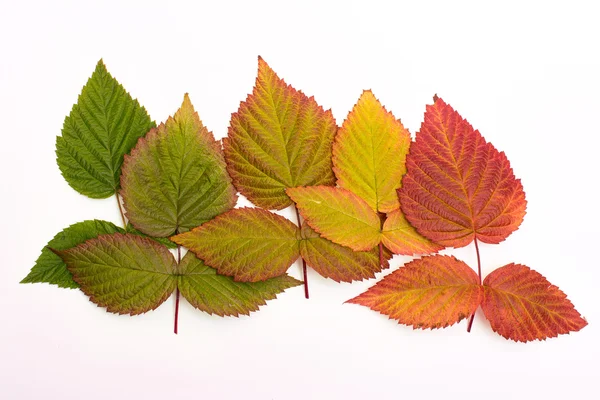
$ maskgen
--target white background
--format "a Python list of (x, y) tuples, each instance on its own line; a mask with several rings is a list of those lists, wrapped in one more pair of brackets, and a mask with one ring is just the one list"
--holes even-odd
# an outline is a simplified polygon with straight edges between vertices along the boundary
[[(594, 3), (479, 2), (470, 4), (336, 1), (210, 2), (31, 2), (14, 0), (0, 2), (0, 65), (2, 270), (0, 280), (0, 399), (304, 399), (560, 399), (598, 399), (599, 370), (599, 195), (600, 25)], [(513, 261), (535, 268), (563, 290), (591, 324), (580, 332), (539, 343), (517, 344), (494, 334), (479, 312), (471, 334), (466, 334), (466, 322), (442, 331), (413, 331), (361, 306), (341, 304), (374, 284), (376, 280), (342, 285), (310, 273), (311, 300), (304, 300), (301, 287), (291, 289), (250, 317), (220, 319), (201, 313), (184, 302), (180, 317), (180, 335), (172, 334), (173, 298), (156, 311), (139, 317), (116, 316), (94, 306), (82, 293), (41, 284), (19, 285), (48, 240), (69, 224), (94, 217), (120, 223), (114, 199), (90, 200), (73, 191), (62, 178), (55, 162), (54, 144), (63, 122), (99, 58), (103, 58), (110, 72), (145, 106), (154, 120), (161, 121), (177, 109), (187, 91), (205, 123), (219, 138), (226, 134), (229, 118), (254, 85), (258, 55), (262, 56), (280, 76), (330, 109), (340, 124), (363, 90), (369, 88), (414, 134), (419, 128), (425, 107), (436, 93), (450, 103), (498, 148), (506, 152), (527, 193), (528, 213), (520, 229), (500, 245), (481, 245), (484, 273)], [(473, 246), (448, 252), (475, 266)], [(391, 271), (409, 259), (395, 257)], [(293, 265), (289, 272), (299, 278), (299, 265)]]

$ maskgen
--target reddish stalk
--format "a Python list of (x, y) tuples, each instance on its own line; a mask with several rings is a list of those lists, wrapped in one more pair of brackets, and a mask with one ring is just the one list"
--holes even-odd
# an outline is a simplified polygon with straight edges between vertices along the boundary
[[(180, 294), (178, 286), (176, 289), (175, 307), (174, 328), (174, 333), (178, 335), (178, 322), (179, 306), (179, 302)], [(177, 249), (177, 258), (178, 266), (181, 260), (181, 248), (178, 244)]]
[[(477, 258), (478, 270), (479, 284), (482, 285), (482, 284), (481, 261), (477, 238), (475, 237), (474, 241), (476, 252)], [(475, 311), (471, 316), (467, 327), (467, 332), (470, 332), (471, 330), (475, 315)]]
[[(308, 281), (307, 274), (307, 269), (306, 262), (301, 256), (302, 262), (303, 278), (304, 282), (304, 286), (305, 298), (309, 299)], [(296, 214), (298, 226), (300, 230), (302, 226), (299, 212), (296, 206), (294, 204), (294, 209)]]
[(115, 194), (119, 210), (123, 225), (123, 228), (126, 228), (127, 226), (126, 218), (125, 217), (121, 202), (121, 200), (120, 196), (118, 192), (115, 192)]

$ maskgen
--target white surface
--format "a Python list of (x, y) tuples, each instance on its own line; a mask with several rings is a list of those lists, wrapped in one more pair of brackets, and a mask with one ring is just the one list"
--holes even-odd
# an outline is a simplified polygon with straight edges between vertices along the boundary
[[(35, 2), (2, 0), (0, 7), (0, 113), (3, 125), (0, 158), (2, 177), (2, 272), (0, 283), (0, 399), (178, 399), (469, 399), (592, 399), (599, 398), (599, 255), (598, 175), (600, 66), (598, 10), (591, 3), (531, 4), (501, 2), (452, 5), (447, 2), (414, 4), (339, 1), (327, 2), (173, 2)], [(147, 108), (154, 120), (161, 121), (177, 109), (187, 91), (205, 123), (219, 138), (226, 134), (229, 118), (253, 87), (259, 53), (287, 81), (315, 98), (341, 122), (364, 88), (369, 88), (413, 133), (419, 128), (425, 107), (436, 93), (450, 103), (498, 148), (506, 152), (518, 177), (522, 178), (528, 201), (528, 213), (520, 229), (501, 245), (481, 247), (485, 273), (512, 261), (530, 265), (563, 290), (591, 324), (579, 333), (525, 345), (508, 342), (492, 332), (479, 313), (472, 334), (465, 333), (466, 322), (442, 331), (413, 331), (360, 306), (341, 304), (376, 283), (337, 284), (310, 273), (311, 300), (305, 301), (301, 287), (292, 289), (251, 317), (220, 319), (182, 305), (179, 336), (172, 335), (173, 299), (147, 315), (132, 318), (109, 314), (91, 304), (82, 293), (40, 284), (19, 285), (48, 240), (69, 224), (94, 217), (120, 223), (114, 199), (90, 200), (76, 193), (64, 182), (55, 163), (54, 144), (63, 121), (101, 56), (114, 76)], [(449, 252), (475, 266), (474, 249), (470, 247)], [(406, 259), (394, 258), (392, 271)], [(299, 277), (298, 264), (289, 271)]]

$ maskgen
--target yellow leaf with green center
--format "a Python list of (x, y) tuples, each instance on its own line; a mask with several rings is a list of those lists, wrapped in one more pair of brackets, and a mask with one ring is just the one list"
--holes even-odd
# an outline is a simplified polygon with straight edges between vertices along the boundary
[(130, 155), (125, 157), (122, 179), (122, 193), (127, 217), (135, 228), (145, 234), (157, 237), (166, 237), (173, 234), (187, 231), (230, 209), (235, 205), (237, 198), (234, 188), (228, 175), (220, 144), (204, 126), (186, 94), (182, 105), (175, 115), (140, 139)]
[(384, 213), (388, 213), (399, 208), (400, 205), (396, 191), (401, 185), (401, 179), (406, 171), (405, 160), (410, 146), (411, 140), (409, 133), (395, 117), (383, 107), (371, 91), (367, 90), (363, 93), (337, 133), (333, 147), (333, 164), (338, 186), (351, 191), (366, 201), (373, 210)]
[(335, 182), (331, 159), (331, 147), (337, 128), (332, 112), (323, 110), (312, 97), (308, 97), (279, 78), (263, 59), (259, 58), (258, 74), (253, 92), (241, 103), (238, 111), (232, 115), (228, 135), (223, 141), (229, 172), (237, 189), (246, 197), (257, 206), (268, 209), (282, 209), (293, 204), (284, 191), (290, 187), (312, 185), (331, 185)]

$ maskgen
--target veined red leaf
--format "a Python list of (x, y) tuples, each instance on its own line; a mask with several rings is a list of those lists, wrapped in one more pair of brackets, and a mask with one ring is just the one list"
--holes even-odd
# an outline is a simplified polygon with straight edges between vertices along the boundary
[(268, 209), (281, 209), (293, 204), (284, 191), (289, 187), (312, 185), (332, 185), (335, 180), (332, 170), (331, 155), (331, 147), (337, 127), (331, 111), (324, 111), (313, 98), (307, 96), (288, 85), (276, 75), (263, 59), (259, 57), (258, 74), (253, 92), (240, 106), (239, 110), (232, 115), (228, 135), (223, 141), (229, 172), (237, 189), (257, 206)]
[(520, 180), (516, 179), (506, 156), (484, 140), (481, 134), (440, 98), (436, 98), (434, 104), (426, 108), (425, 119), (407, 157), (407, 172), (403, 179), (399, 195), (402, 209), (406, 217), (419, 233), (427, 238), (445, 246), (461, 247), (470, 244), (475, 238), (486, 243), (499, 243), (517, 229), (525, 216), (526, 201)]
[(303, 224), (301, 229), (302, 235), (302, 239), (300, 243), (300, 254), (307, 264), (323, 277), (330, 278), (337, 282), (348, 282), (373, 278), (375, 273), (379, 272), (383, 269), (389, 267), (388, 261), (391, 256), (390, 251), (384, 248), (383, 261), (383, 265), (381, 265), (378, 248), (367, 252), (355, 252), (351, 248), (340, 245), (322, 237), (307, 224)]
[(542, 340), (582, 329), (588, 324), (575, 309), (564, 293), (540, 274), (523, 265), (511, 263), (495, 270), (486, 277), (483, 283), (484, 287), (484, 296), (482, 304), (482, 308), (486, 317), (490, 322), (493, 330), (508, 339), (524, 342), (535, 340)]
[(394, 116), (384, 108), (371, 91), (367, 90), (363, 92), (357, 103), (349, 114), (336, 135), (333, 147), (333, 164), (338, 186), (351, 191), (366, 201), (375, 212), (389, 213), (400, 207), (396, 191), (400, 186), (402, 177), (406, 171), (405, 160), (411, 141), (410, 134)]
[(135, 228), (147, 235), (158, 237), (166, 237), (173, 234), (187, 231), (232, 208), (236, 204), (237, 196), (226, 170), (226, 166), (219, 142), (215, 141), (212, 135), (202, 123), (189, 98), (187, 93), (179, 110), (165, 122), (138, 141), (130, 156), (125, 156), (121, 181), (123, 198), (127, 216)]
[(456, 323), (474, 313), (481, 301), (482, 295), (482, 289), (478, 282), (478, 278), (474, 271), (466, 264), (451, 256), (435, 255), (412, 261), (386, 277), (366, 292), (348, 301), (350, 303), (363, 305), (399, 321), (399, 323), (423, 329), (430, 328), (442, 328)]
[(189, 232), (172, 237), (172, 241), (188, 248), (207, 264), (215, 268), (221, 274), (233, 276), (236, 281), (255, 282), (282, 275), (299, 256), (299, 243), (300, 235), (298, 227), (282, 216), (257, 208), (239, 208), (222, 214)]

